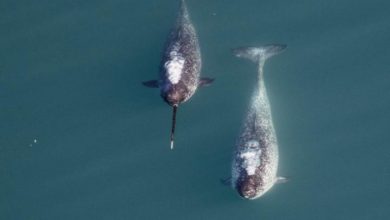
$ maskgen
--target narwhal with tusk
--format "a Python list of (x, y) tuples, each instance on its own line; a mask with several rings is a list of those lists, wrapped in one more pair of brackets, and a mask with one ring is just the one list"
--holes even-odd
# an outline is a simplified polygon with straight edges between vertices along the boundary
[(198, 87), (211, 84), (214, 80), (210, 78), (200, 78), (201, 62), (201, 57), (199, 44), (195, 28), (191, 22), (185, 2), (182, 0), (176, 22), (169, 35), (166, 43), (159, 69), (159, 80), (153, 80), (142, 82), (145, 86), (153, 88), (159, 88), (161, 97), (173, 108), (172, 118), (171, 137), (170, 136), (171, 148), (173, 150), (177, 108), (180, 104), (190, 99)]
[(247, 58), (258, 64), (258, 74), (257, 85), (252, 97), (246, 118), (243, 124), (241, 133), (237, 141), (235, 151), (233, 155), (232, 172), (232, 176), (231, 181), (232, 187), (236, 189), (241, 197), (248, 199), (254, 199), (260, 197), (270, 189), (276, 182), (283, 182), (287, 179), (283, 177), (277, 177), (278, 159), (278, 147), (277, 140), (272, 120), (270, 106), (267, 95), (263, 75), (263, 69), (265, 61), (270, 57), (284, 51), (286, 45), (280, 45), (274, 44), (261, 47), (244, 47), (232, 50), (237, 57)]

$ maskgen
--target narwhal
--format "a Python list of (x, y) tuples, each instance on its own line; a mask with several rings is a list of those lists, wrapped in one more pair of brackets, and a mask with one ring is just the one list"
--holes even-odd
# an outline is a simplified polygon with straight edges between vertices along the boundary
[(248, 199), (254, 199), (260, 197), (270, 189), (276, 182), (284, 182), (286, 178), (277, 176), (278, 160), (278, 146), (275, 131), (273, 124), (270, 105), (266, 91), (263, 74), (263, 68), (266, 60), (270, 57), (284, 51), (286, 45), (273, 44), (260, 47), (245, 47), (234, 49), (233, 52), (237, 57), (241, 57), (249, 59), (258, 64), (257, 86), (252, 96), (249, 108), (241, 130), (242, 130), (238, 138), (233, 156), (231, 184), (238, 192), (241, 197)]
[(211, 84), (215, 79), (209, 78), (200, 78), (201, 64), (201, 54), (197, 35), (194, 27), (190, 19), (188, 11), (184, 0), (182, 0), (176, 22), (169, 35), (166, 43), (159, 69), (159, 80), (153, 80), (142, 82), (145, 86), (153, 88), (159, 88), (161, 97), (173, 108), (171, 134), (170, 138), (171, 144), (171, 149), (173, 149), (174, 141), (174, 136), (176, 120), (176, 114), (178, 106), (191, 98), (199, 86), (203, 86)]

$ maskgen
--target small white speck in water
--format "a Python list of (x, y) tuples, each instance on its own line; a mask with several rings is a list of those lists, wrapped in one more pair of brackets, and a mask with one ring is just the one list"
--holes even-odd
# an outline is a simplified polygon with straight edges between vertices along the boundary
[(33, 142), (29, 144), (29, 147), (33, 147), (33, 145), (38, 143), (38, 140), (37, 139), (33, 139)]

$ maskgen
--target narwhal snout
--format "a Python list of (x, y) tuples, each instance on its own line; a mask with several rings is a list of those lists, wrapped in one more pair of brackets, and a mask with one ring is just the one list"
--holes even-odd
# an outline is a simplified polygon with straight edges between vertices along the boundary
[(171, 89), (168, 91), (161, 95), (165, 101), (166, 102), (170, 105), (172, 106), (177, 105), (184, 101), (185, 97), (183, 96), (182, 92), (176, 89)]
[(253, 199), (257, 197), (257, 187), (253, 178), (248, 177), (248, 178), (237, 183), (236, 189), (240, 196), (246, 199)]
[(256, 191), (253, 187), (247, 186), (243, 186), (245, 187), (240, 187), (238, 190), (239, 195), (244, 198), (249, 199), (253, 199), (256, 195)]

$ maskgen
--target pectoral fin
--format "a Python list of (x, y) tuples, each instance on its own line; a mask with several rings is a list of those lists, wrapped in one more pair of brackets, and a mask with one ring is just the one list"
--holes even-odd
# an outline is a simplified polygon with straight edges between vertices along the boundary
[(203, 87), (205, 86), (209, 86), (215, 79), (213, 78), (203, 77), (200, 79), (199, 86)]
[(231, 182), (231, 177), (229, 177), (227, 178), (222, 179), (222, 177), (220, 180), (221, 184), (225, 185), (226, 186), (230, 186), (232, 181)]
[(277, 184), (281, 183), (285, 183), (289, 181), (289, 178), (285, 177), (277, 177), (276, 182)]
[(142, 82), (143, 85), (150, 88), (158, 88), (159, 86), (158, 80), (148, 80), (150, 81), (146, 81)]

